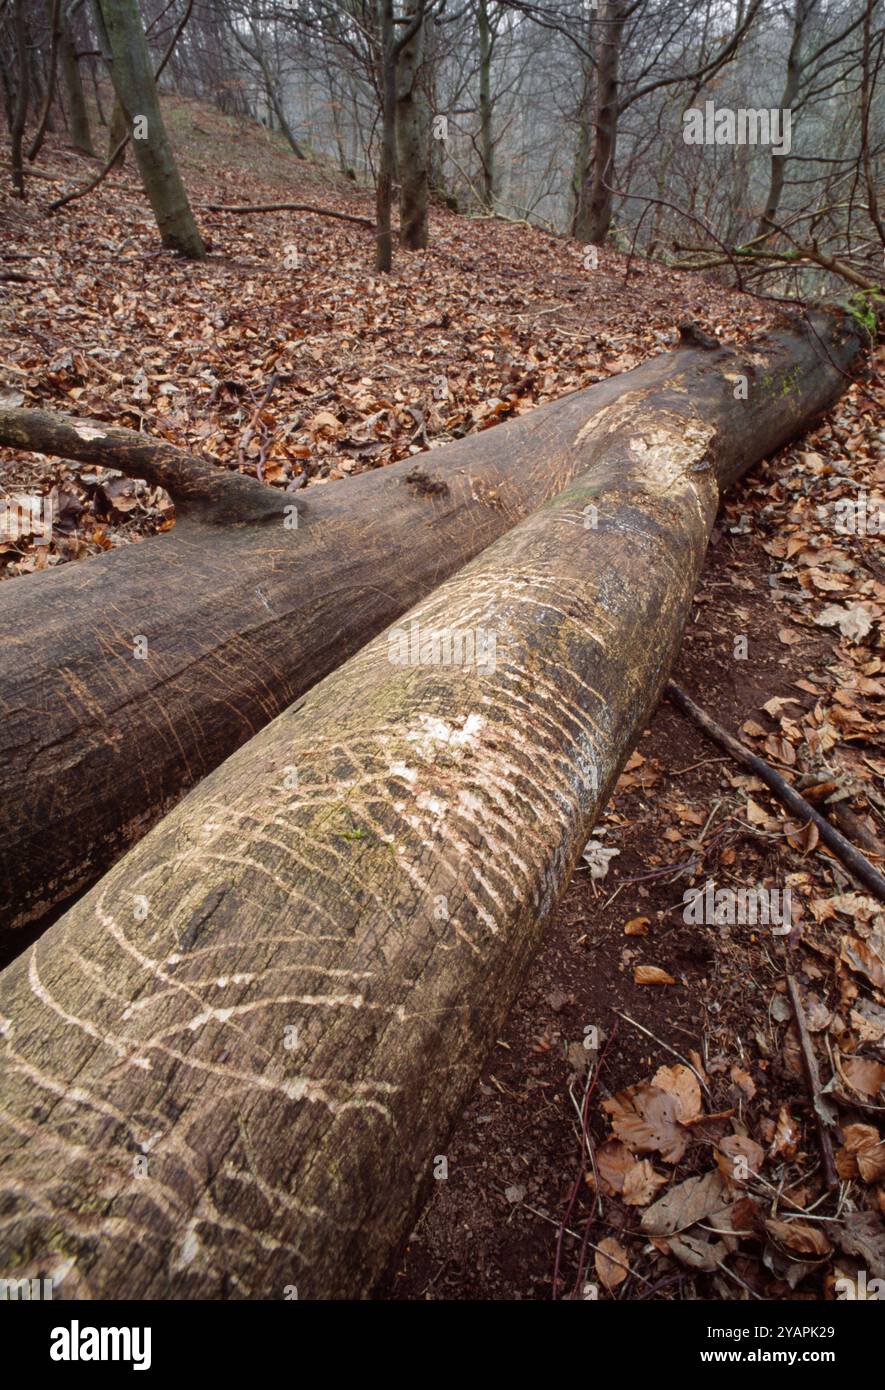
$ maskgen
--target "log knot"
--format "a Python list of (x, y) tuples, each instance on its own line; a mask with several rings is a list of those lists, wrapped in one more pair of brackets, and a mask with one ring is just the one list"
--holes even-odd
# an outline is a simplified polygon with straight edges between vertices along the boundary
[(704, 350), (715, 350), (721, 346), (719, 340), (706, 332), (696, 323), (692, 321), (686, 321), (678, 324), (680, 346), (700, 348)]
[(430, 477), (422, 468), (415, 466), (405, 477), (405, 482), (412, 487), (421, 495), (444, 495), (450, 492), (448, 483), (441, 479)]

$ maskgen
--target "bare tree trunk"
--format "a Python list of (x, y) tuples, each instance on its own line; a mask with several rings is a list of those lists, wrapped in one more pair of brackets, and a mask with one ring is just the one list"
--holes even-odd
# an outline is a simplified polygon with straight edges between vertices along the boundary
[(285, 115), (283, 106), (279, 94), (277, 84), (268, 70), (264, 72), (266, 92), (272, 112), (276, 117), (280, 130), (290, 147), (293, 153), (298, 159), (303, 160), (307, 157), (303, 148), (295, 136)]
[(95, 57), (90, 57), (90, 72), (92, 80), (93, 92), (95, 99), (99, 125), (107, 128), (108, 122), (104, 111), (98, 79), (97, 70), (98, 66)]
[(0, 47), (0, 82), (3, 92), (3, 103), (7, 126), (11, 132), (14, 121), (15, 97), (12, 76), (6, 61), (6, 56)]
[(50, 49), (46, 88), (37, 127), (27, 154), (28, 161), (34, 162), (43, 144), (46, 132), (50, 127), (50, 117), (52, 104), (55, 97), (58, 55), (62, 16), (62, 0), (50, 0), (48, 12), (50, 35)]
[(409, 249), (422, 249), (428, 245), (429, 151), (429, 125), (427, 105), (421, 88), (422, 72), (425, 54), (425, 0), (405, 0), (404, 18), (414, 30), (398, 50), (396, 60), (396, 132), (400, 196), (400, 244)]
[(203, 259), (205, 251), (162, 119), (149, 52), (136, 0), (93, 0), (101, 47), (105, 53), (118, 101), (125, 112), (142, 181), (155, 216), (163, 245), (189, 258)]
[[(0, 1265), (6, 1278), (57, 1277), (60, 1298), (279, 1298), (294, 1285), (300, 1298), (370, 1297), (389, 1273), (445, 1155), (447, 1139), (507, 1013), (598, 813), (655, 705), (679, 644), (721, 495), (749, 466), (816, 421), (845, 389), (863, 337), (852, 319), (820, 315), (810, 334), (777, 334), (754, 345), (755, 354), (687, 353), (681, 390), (627, 394), (581, 431), (590, 467), (558, 495), (330, 676), (209, 777), (30, 951), (0, 975), (0, 1007), (7, 1058), (0, 1137)], [(751, 405), (734, 397), (731, 368), (751, 379)], [(450, 641), (449, 660), (434, 658), (433, 635)]]
[[(728, 187), (728, 218), (723, 239), (726, 246), (731, 247), (741, 244), (747, 225), (747, 211), (749, 204), (750, 146), (737, 146), (732, 153), (732, 174)], [(658, 196), (664, 196), (662, 190)]]
[(587, 220), (587, 241), (599, 245), (603, 245), (611, 226), (613, 199), (611, 188), (614, 178), (619, 112), (618, 99), (620, 50), (625, 19), (624, 0), (599, 0), (599, 33), (594, 157), (592, 185)]
[(22, 148), (28, 107), (30, 85), (29, 78), (30, 74), (28, 32), (25, 14), (25, 0), (15, 0), (13, 11), (13, 28), (18, 69), (16, 81), (16, 97), (10, 133), (11, 139), (11, 161), (13, 186), (21, 199), (25, 199), (25, 192)]
[(30, 73), (30, 99), (33, 111), (38, 113), (42, 108), (45, 91), (45, 85), (39, 57), (39, 44), (31, 30), (31, 23), (29, 18), (29, 42), (28, 49)]
[(656, 178), (656, 193), (659, 200), (654, 210), (652, 226), (646, 253), (649, 259), (653, 258), (659, 246), (661, 234), (661, 230), (665, 209), (664, 204), (667, 188), (667, 182), (674, 155), (672, 146), (661, 159)]
[(70, 27), (62, 5), (60, 11), (60, 53), (62, 72), (67, 100), (71, 143), (74, 148), (89, 156), (94, 156), (95, 152), (93, 145), (88, 112), (79, 64)]
[(391, 271), (393, 242), (391, 224), (393, 173), (395, 157), (396, 123), (396, 69), (393, 0), (378, 0), (378, 33), (380, 53), (379, 82), (382, 110), (382, 134), (379, 166), (376, 183), (376, 218), (377, 228), (376, 269), (380, 274)]
[(443, 133), (434, 131), (434, 117), (438, 111), (438, 95), (440, 80), (440, 37), (436, 23), (427, 23), (425, 27), (425, 89), (427, 110), (426, 117), (429, 126), (428, 143), (428, 180), (430, 192), (446, 199), (447, 194), (444, 164), (445, 140), (437, 137)]
[(124, 142), (129, 130), (129, 123), (125, 112), (119, 101), (115, 98), (113, 103), (108, 133), (107, 158), (109, 159), (117, 152), (112, 164), (111, 169), (119, 170), (125, 164), (126, 148)]
[[(791, 110), (798, 94), (802, 73), (802, 48), (806, 22), (817, 0), (794, 0), (794, 14), (791, 44), (788, 57), (786, 77), (781, 100), (781, 110)], [(757, 227), (757, 236), (772, 231), (782, 197), (786, 170), (786, 163), (783, 156), (771, 153), (769, 187), (764, 209)]]
[(575, 239), (586, 242), (590, 239), (590, 206), (593, 168), (592, 155), (594, 143), (593, 121), (594, 71), (589, 58), (585, 58), (583, 66), (582, 89), (577, 119), (578, 130), (575, 155), (574, 184), (574, 204), (571, 228), (572, 235)]
[(269, 109), (269, 125), (272, 130), (272, 118), (276, 117), (280, 129), (295, 156), (301, 160), (306, 160), (307, 156), (290, 127), (280, 97), (277, 81), (266, 55), (259, 32), (253, 23), (251, 44), (246, 41), (234, 24), (230, 28), (235, 40), (260, 68)]
[(493, 107), (490, 84), (493, 43), (489, 21), (488, 0), (477, 0), (477, 18), (479, 49), (479, 83), (480, 155), (482, 167), (481, 192), (483, 207), (490, 212), (494, 212), (496, 191), (495, 150), (493, 134)]
[[(875, 87), (875, 75), (873, 71), (872, 13), (876, 0), (866, 0), (863, 24), (860, 111), (861, 139), (861, 156), (870, 218), (885, 248), (885, 222), (879, 208), (879, 197), (871, 152), (871, 117)], [(878, 43), (880, 57), (883, 40), (880, 32)]]

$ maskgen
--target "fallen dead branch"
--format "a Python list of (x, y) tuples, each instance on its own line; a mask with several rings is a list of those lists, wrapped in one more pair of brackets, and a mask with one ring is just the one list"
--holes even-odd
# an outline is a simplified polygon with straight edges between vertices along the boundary
[(786, 981), (797, 1028), (804, 1071), (815, 1122), (827, 1189), (838, 1187), (840, 1181), (836, 1167), (833, 1146), (824, 1117), (820, 1078), (816, 1058), (808, 1028), (797, 982), (793, 973), (787, 970)]
[(668, 680), (664, 693), (684, 713), (694, 720), (710, 739), (729, 752), (738, 763), (760, 778), (774, 795), (795, 815), (805, 822), (811, 821), (815, 824), (821, 839), (856, 879), (881, 900), (885, 902), (885, 878), (861, 852), (852, 844), (778, 773), (767, 763), (748, 749), (707, 714), (673, 681)]
[(228, 213), (240, 215), (268, 213), (284, 211), (304, 212), (357, 224), (374, 231), (375, 227), (374, 221), (366, 217), (317, 206), (297, 203), (279, 203), (263, 205), (241, 205), (205, 204), (205, 210), (215, 213)]

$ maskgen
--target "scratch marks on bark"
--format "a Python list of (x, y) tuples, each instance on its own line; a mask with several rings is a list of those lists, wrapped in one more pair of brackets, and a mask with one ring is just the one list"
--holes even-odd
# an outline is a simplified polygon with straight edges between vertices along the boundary
[[(709, 447), (709, 433), (674, 413), (651, 436), (638, 404), (624, 397), (587, 428), (617, 459), (488, 550), (400, 621), (425, 627), (493, 632), (496, 657), (487, 665), (393, 665), (384, 633), (269, 726), (191, 794), (47, 936), (46, 978), (32, 951), (25, 983), (35, 1000), (25, 1036), (5, 1027), (15, 1081), (1, 1180), (18, 1238), (31, 1249), (62, 1225), (80, 1279), (118, 1267), (126, 1251), (139, 1247), (142, 1265), (131, 1286), (213, 1293), (224, 1277), (237, 1293), (267, 1296), (267, 1283), (325, 1266), (328, 1243), (344, 1230), (354, 1252), (381, 1245), (403, 1190), (423, 1185), (443, 1111), (453, 1115), (478, 1064), (488, 1028), (501, 1014), (663, 672), (704, 549), (711, 483), (686, 472)], [(95, 1149), (101, 1173), (70, 1219), (62, 1214)], [(14, 966), (0, 981), (1, 1017), (15, 1020), (22, 985)], [(52, 1109), (52, 1139), (27, 1109), (35, 1090)], [(664, 651), (649, 645), (646, 631), (666, 613)], [(598, 531), (582, 524), (588, 502), (599, 508)], [(340, 1279), (356, 1279), (360, 1254)]]

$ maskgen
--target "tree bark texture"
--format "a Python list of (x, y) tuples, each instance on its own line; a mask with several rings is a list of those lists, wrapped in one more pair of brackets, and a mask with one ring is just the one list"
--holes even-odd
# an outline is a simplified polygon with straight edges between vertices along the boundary
[(396, 67), (393, 0), (378, 0), (378, 80), (381, 105), (381, 134), (378, 171), (376, 177), (376, 213), (377, 235), (375, 267), (379, 273), (389, 273), (392, 267), (393, 242), (391, 224), (394, 167), (396, 156)]
[(400, 191), (400, 244), (407, 249), (423, 249), (428, 245), (429, 153), (430, 130), (429, 113), (422, 88), (425, 42), (424, 0), (408, 0), (404, 10), (404, 18), (417, 26), (400, 50), (397, 57), (396, 137)]
[(134, 152), (146, 194), (153, 210), (163, 245), (189, 258), (203, 259), (205, 251), (162, 119), (150, 57), (137, 0), (93, 0), (102, 49), (106, 49), (109, 68), (116, 96), (126, 114)]
[(50, 49), (46, 88), (36, 130), (27, 152), (28, 160), (33, 163), (42, 147), (46, 133), (52, 128), (50, 124), (52, 104), (55, 98), (59, 43), (62, 17), (61, 0), (49, 0), (48, 13), (50, 36)]
[(74, 148), (89, 156), (94, 154), (88, 111), (74, 40), (69, 21), (62, 6), (60, 14), (61, 29), (59, 54), (67, 104), (71, 143)]
[[(7, 1277), (55, 1277), (57, 1298), (280, 1298), (294, 1284), (300, 1298), (369, 1297), (383, 1286), (429, 1190), (452, 1128), (507, 1013), (596, 817), (659, 696), (679, 644), (722, 489), (826, 410), (841, 393), (862, 344), (853, 320), (818, 319), (819, 339), (791, 335), (757, 353), (750, 404), (733, 398), (733, 364), (716, 350), (655, 391), (620, 393), (579, 430), (585, 472), (282, 714), (206, 779), (31, 949), (0, 975), (0, 1029), (6, 1048), (0, 1145), (0, 1266)], [(432, 634), (474, 634), (479, 660), (433, 664)]]
[(491, 64), (494, 42), (489, 21), (488, 0), (477, 0), (477, 22), (479, 53), (479, 147), (481, 163), (481, 191), (483, 206), (489, 212), (494, 212), (496, 193), (495, 145), (493, 135), (493, 102), (491, 94)]
[(23, 144), (30, 92), (30, 73), (28, 47), (28, 32), (24, 0), (15, 0), (12, 15), (12, 25), (16, 48), (17, 71), (15, 79), (15, 97), (10, 134), (12, 179), (13, 185), (20, 198), (25, 199), (23, 160)]
[(586, 30), (587, 54), (582, 56), (582, 77), (581, 94), (576, 117), (577, 132), (573, 181), (574, 197), (571, 232), (575, 239), (587, 242), (590, 238), (591, 225), (590, 208), (593, 183), (593, 174), (595, 65), (590, 56), (595, 51), (597, 18), (592, 11)]
[(753, 352), (683, 348), (479, 434), (336, 486), (292, 497), (128, 431), (31, 411), (0, 410), (0, 443), (118, 468), (170, 489), (180, 517), (172, 531), (135, 546), (0, 586), (0, 619), (8, 636), (0, 677), (0, 881), (4, 886), (0, 947), (8, 959), (24, 926), (41, 924), (92, 882), (195, 783), (379, 630), (589, 467), (588, 426), (623, 396), (653, 402), (662, 391), (694, 390), (696, 383), (747, 375), (749, 400), (735, 402), (735, 425), (745, 437), (754, 432), (753, 403), (766, 403), (776, 372), (794, 370), (796, 387), (780, 399), (785, 440), (801, 430), (824, 387), (834, 395), (844, 379), (828, 374), (815, 339), (793, 329), (755, 343)]
[(611, 226), (613, 199), (612, 189), (614, 177), (619, 115), (618, 101), (620, 54), (625, 18), (623, 0), (599, 0), (599, 32), (595, 119), (595, 134), (592, 184), (586, 218), (586, 239), (593, 244), (603, 245)]

